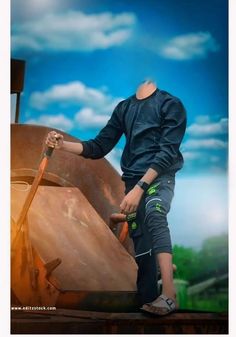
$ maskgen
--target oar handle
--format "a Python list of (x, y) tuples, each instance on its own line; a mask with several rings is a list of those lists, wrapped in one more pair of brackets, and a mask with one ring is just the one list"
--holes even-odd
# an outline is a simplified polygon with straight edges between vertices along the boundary
[[(44, 157), (50, 158), (55, 148), (55, 147), (48, 146), (45, 151), (44, 153)], [(58, 141), (59, 137), (57, 134), (55, 137)]]
[(44, 153), (44, 157), (50, 158), (54, 150), (54, 147), (47, 147)]

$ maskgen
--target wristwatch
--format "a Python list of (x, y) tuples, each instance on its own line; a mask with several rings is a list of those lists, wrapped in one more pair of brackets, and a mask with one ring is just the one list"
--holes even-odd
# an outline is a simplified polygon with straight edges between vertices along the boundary
[(140, 179), (137, 183), (138, 186), (140, 187), (146, 192), (149, 187), (149, 184), (141, 180)]

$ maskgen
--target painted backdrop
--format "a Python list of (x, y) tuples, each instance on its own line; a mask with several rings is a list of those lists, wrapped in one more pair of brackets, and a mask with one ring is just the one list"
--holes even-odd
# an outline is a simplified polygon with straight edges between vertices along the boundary
[[(178, 266), (176, 277), (182, 307), (221, 311), (227, 309), (227, 167), (228, 131), (227, 44), (228, 39), (227, 24), (227, 0), (157, 0), (137, 1), (125, 0), (118, 1), (100, 0), (11, 0), (12, 24), (12, 57), (26, 60), (25, 90), (22, 98), (20, 122), (45, 125), (58, 128), (84, 140), (93, 138), (106, 123), (117, 103), (122, 99), (133, 94), (140, 81), (150, 78), (157, 82), (158, 87), (178, 96), (183, 102), (187, 110), (188, 122), (187, 132), (182, 145), (182, 151), (185, 161), (185, 167), (177, 174), (176, 192), (169, 218), (174, 248), (174, 259)], [(120, 173), (119, 162), (124, 142), (123, 138), (107, 158)]]

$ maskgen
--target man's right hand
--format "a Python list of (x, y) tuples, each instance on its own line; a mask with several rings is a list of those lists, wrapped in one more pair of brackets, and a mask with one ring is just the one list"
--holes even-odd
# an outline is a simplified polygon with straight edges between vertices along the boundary
[(45, 141), (45, 142), (48, 147), (52, 147), (56, 149), (58, 149), (62, 148), (64, 140), (64, 139), (63, 135), (60, 134), (55, 131), (50, 131), (52, 132), (49, 132)]

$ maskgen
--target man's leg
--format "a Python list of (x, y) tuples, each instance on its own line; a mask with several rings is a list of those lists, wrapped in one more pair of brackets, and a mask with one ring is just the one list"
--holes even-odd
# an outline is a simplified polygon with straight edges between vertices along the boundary
[(159, 295), (158, 291), (157, 276), (156, 259), (154, 254), (150, 255), (149, 253), (142, 256), (136, 257), (136, 262), (138, 266), (137, 283), (138, 300), (140, 306), (146, 303), (154, 301), (158, 296)]
[(158, 295), (158, 285), (156, 257), (152, 249), (152, 240), (150, 234), (148, 230), (144, 225), (145, 213), (145, 198), (143, 198), (140, 203), (136, 213), (131, 214), (127, 216), (127, 220), (129, 225), (129, 233), (134, 243), (135, 255), (135, 259), (138, 266), (137, 281), (137, 287), (139, 304), (142, 305), (148, 302), (152, 302)]
[(173, 179), (165, 177), (161, 177), (155, 181), (147, 192), (145, 203), (146, 203), (146, 214), (145, 223), (151, 235), (153, 249), (156, 256), (156, 260), (160, 268), (162, 283), (162, 295), (157, 298), (151, 305), (151, 311), (149, 305), (144, 306), (148, 311), (160, 314), (165, 314), (171, 312), (176, 308), (176, 304), (175, 300), (176, 296), (173, 278), (172, 249), (170, 234), (167, 221), (167, 216), (174, 193), (174, 177)]
[(176, 301), (176, 293), (173, 280), (173, 269), (172, 258), (172, 254), (168, 253), (160, 253), (158, 254), (157, 255), (157, 261), (159, 265), (161, 274), (162, 282), (162, 293), (173, 300)]

